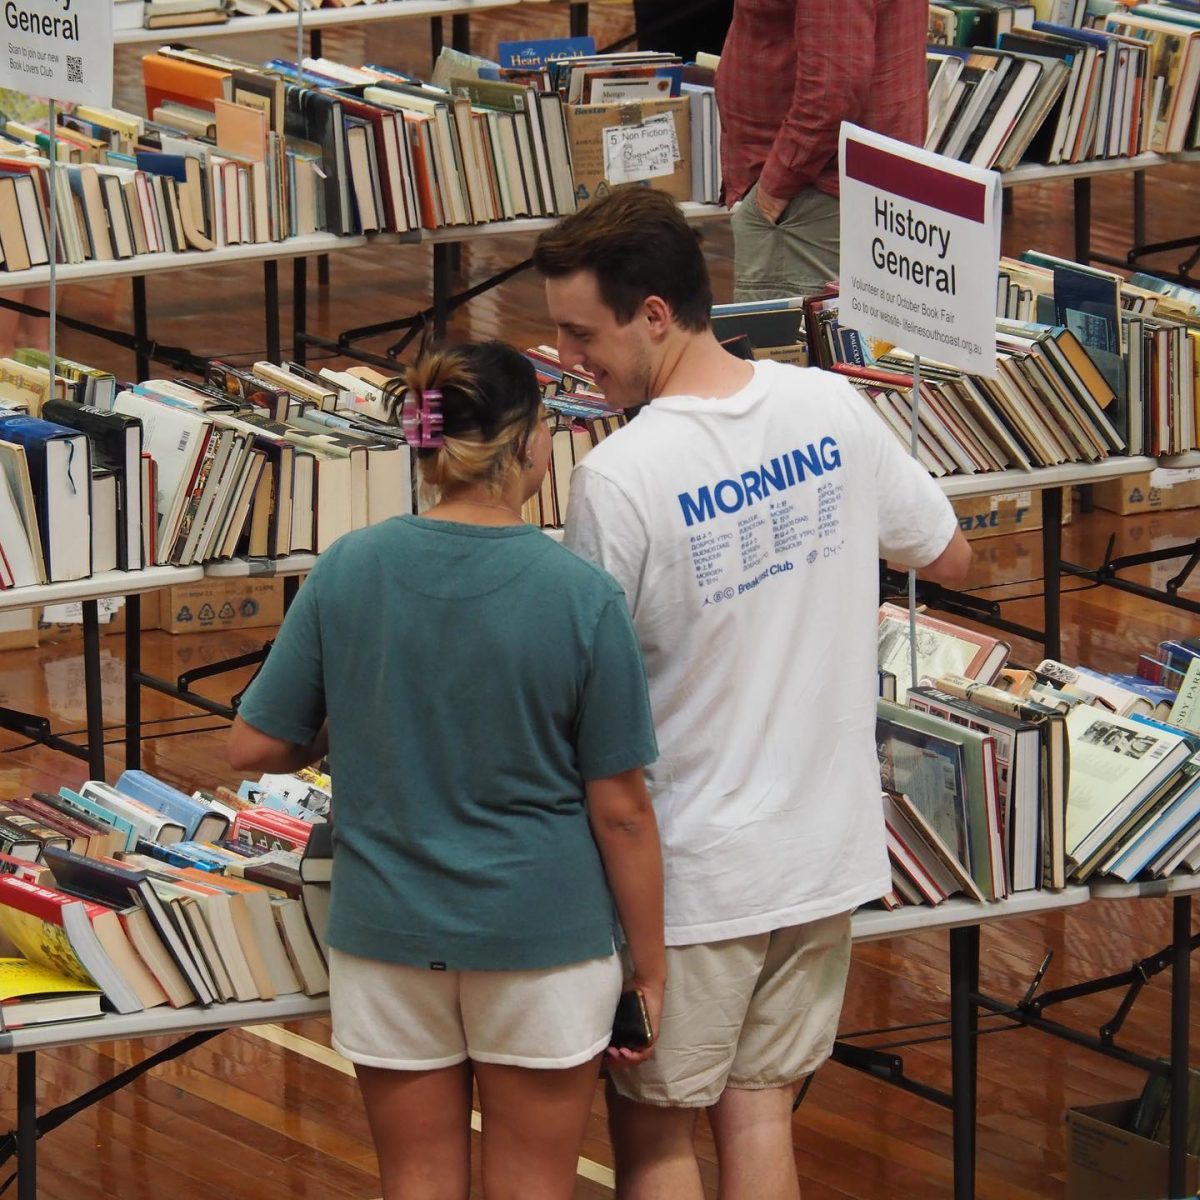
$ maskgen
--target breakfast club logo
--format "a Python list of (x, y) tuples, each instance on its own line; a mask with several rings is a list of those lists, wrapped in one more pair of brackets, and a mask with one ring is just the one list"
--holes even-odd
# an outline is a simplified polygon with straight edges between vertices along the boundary
[(739, 475), (703, 485), (694, 492), (680, 492), (677, 497), (685, 524), (689, 528), (722, 514), (734, 514), (772, 495), (784, 492), (812, 478), (817, 478), (842, 466), (840, 450), (834, 437), (826, 436), (816, 443), (811, 442), (803, 449), (793, 449)]

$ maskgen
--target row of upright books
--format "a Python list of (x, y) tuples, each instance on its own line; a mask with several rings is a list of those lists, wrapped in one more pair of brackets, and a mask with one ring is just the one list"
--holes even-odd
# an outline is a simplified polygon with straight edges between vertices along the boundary
[[(894, 891), (885, 903), (938, 903), (955, 894), (988, 901), (1043, 887), (1057, 888), (1098, 878), (1129, 882), (1200, 870), (1200, 640), (1185, 638), (1161, 645), (1134, 674), (1106, 674), (1046, 659), (1029, 671), (1007, 663), (1009, 646), (992, 636), (918, 612), (918, 686), (911, 684), (909, 613), (887, 604), (880, 611), (880, 691), (877, 736)], [(1167, 662), (1187, 665), (1171, 675), (1175, 689), (1152, 681), (1150, 663), (1165, 669)]]
[(413, 231), (569, 213), (616, 182), (644, 179), (680, 200), (716, 201), (719, 195), (719, 124), (711, 82), (711, 70), (683, 66), (675, 55), (652, 52), (581, 56), (515, 68), (445, 51), (430, 83), (385, 66), (350, 66), (327, 59), (256, 64), (184, 46), (164, 46), (142, 60), (147, 116), (81, 105), (60, 116), (53, 132), (8, 119), (0, 132), (0, 252), (5, 270), (13, 273), (50, 262), (48, 157), (52, 139), (59, 168), (55, 193), (59, 262), (112, 261), (147, 254), (265, 243), (321, 232), (343, 235)]
[[(1029, 250), (1021, 259), (1002, 258), (997, 285), (997, 362), (994, 377), (975, 376), (934, 362), (922, 361), (919, 458), (934, 475), (1093, 462), (1114, 455), (1176, 455), (1200, 447), (1200, 317), (1195, 296), (1179, 288), (1168, 294), (1148, 275), (1128, 281), (1110, 272)], [(909, 445), (913, 421), (913, 365), (911, 356), (889, 345), (869, 341), (841, 322), (838, 290), (833, 287), (803, 303), (809, 362), (847, 375), (904, 442)]]
[(393, 415), (387, 377), (362, 366), (343, 372), (261, 362), (244, 369), (213, 359), (205, 381), (157, 379), (120, 388), (111, 374), (58, 358), (52, 384), (45, 352), (19, 351), (0, 365), (0, 585), (14, 587), (84, 578), (107, 570), (137, 570), (154, 565), (188, 565), (243, 555), (277, 557), (297, 552), (321, 552), (343, 533), (413, 511), (411, 452)]
[(187, 794), (143, 771), (125, 771), (112, 786), (99, 781), (0, 801), (0, 970), (0, 1023), (4, 1028), (97, 1015), (104, 1009), (125, 1013), (160, 1007), (262, 999), (298, 993), (320, 995), (329, 989), (324, 940), (332, 862), (329, 777), (308, 769), (294, 776), (267, 776), (239, 788)]
[(1103, 4), (1093, 5), (989, 2), (930, 4), (929, 113), (926, 148), (977, 166), (1008, 170), (1025, 161), (1050, 165), (1138, 155), (1143, 152), (1174, 153), (1200, 147), (1200, 9), (1190, 3)]

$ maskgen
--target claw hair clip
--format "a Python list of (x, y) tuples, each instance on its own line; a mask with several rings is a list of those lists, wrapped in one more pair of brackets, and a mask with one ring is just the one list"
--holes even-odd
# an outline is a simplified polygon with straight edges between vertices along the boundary
[(443, 445), (443, 418), (441, 406), (442, 392), (438, 389), (428, 389), (417, 392), (410, 389), (401, 407), (401, 426), (408, 444), (418, 449), (433, 449)]

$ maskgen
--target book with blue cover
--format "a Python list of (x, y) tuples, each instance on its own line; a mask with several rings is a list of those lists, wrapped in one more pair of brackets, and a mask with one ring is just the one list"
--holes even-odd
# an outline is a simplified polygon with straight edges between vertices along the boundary
[(139, 838), (138, 831), (132, 822), (120, 814), (111, 811), (65, 786), (59, 789), (58, 794), (65, 802), (84, 816), (90, 819), (102, 822), (122, 834), (125, 840), (124, 851), (134, 850)]
[(25, 450), (48, 579), (51, 583), (87, 578), (91, 573), (91, 486), (92, 464), (89, 440), (83, 432), (11, 410), (0, 410), (0, 439), (20, 445)]
[(212, 811), (201, 802), (144, 771), (127, 770), (118, 777), (115, 786), (117, 791), (140, 801), (184, 826), (185, 840), (214, 841), (227, 831), (229, 823), (227, 815)]
[(587, 56), (596, 54), (596, 40), (590, 36), (536, 39), (500, 42), (497, 48), (497, 55), (501, 67), (525, 70), (535, 70), (543, 68), (549, 62), (555, 59)]

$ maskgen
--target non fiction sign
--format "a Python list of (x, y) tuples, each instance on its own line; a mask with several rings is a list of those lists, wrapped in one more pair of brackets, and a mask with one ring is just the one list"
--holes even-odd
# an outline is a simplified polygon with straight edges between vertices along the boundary
[(0, 60), (0, 88), (53, 100), (107, 106), (112, 104), (113, 57), (112, 0), (1, 0), (4, 44)]
[(840, 272), (840, 322), (865, 334), (891, 343), (903, 350), (985, 376), (995, 375), (995, 295), (1000, 247), (1001, 184), (997, 173), (978, 169), (844, 123), (840, 135), (841, 229)]

